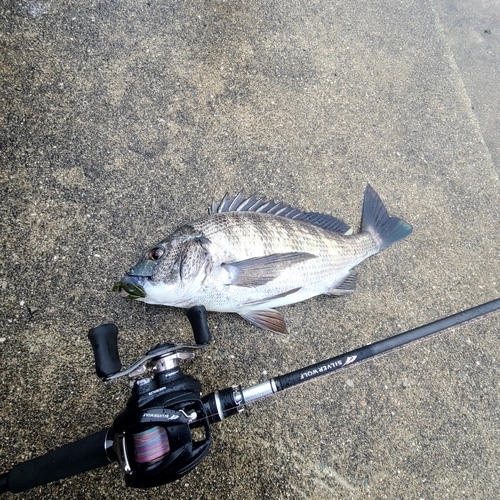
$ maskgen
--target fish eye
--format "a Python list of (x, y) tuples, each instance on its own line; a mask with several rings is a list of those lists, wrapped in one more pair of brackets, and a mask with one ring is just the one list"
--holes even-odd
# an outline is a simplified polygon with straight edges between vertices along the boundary
[(160, 259), (163, 255), (165, 251), (164, 248), (160, 247), (156, 247), (152, 249), (151, 249), (148, 254), (148, 259), (154, 261), (156, 261)]

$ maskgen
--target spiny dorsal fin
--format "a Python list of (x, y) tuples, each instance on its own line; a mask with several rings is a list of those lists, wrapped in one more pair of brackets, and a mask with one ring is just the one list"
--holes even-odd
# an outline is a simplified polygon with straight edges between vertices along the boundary
[(351, 230), (349, 226), (339, 219), (332, 216), (314, 212), (305, 212), (280, 202), (278, 203), (273, 200), (267, 200), (264, 198), (259, 198), (255, 195), (246, 198), (242, 190), (235, 197), (233, 197), (226, 193), (220, 203), (213, 201), (211, 206), (208, 211), (209, 215), (218, 213), (238, 211), (243, 212), (254, 212), (265, 213), (287, 218), (291, 218), (308, 222), (320, 228), (340, 233), (345, 234)]

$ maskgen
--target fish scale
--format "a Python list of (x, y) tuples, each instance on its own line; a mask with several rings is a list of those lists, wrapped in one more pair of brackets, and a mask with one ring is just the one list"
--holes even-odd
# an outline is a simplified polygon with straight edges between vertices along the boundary
[(226, 195), (220, 203), (213, 203), (208, 215), (190, 224), (181, 227), (153, 248), (115, 285), (115, 289), (128, 297), (149, 303), (187, 308), (196, 305), (202, 305), (212, 311), (237, 313), (259, 327), (282, 333), (287, 331), (283, 315), (272, 308), (302, 301), (319, 294), (346, 295), (354, 291), (356, 274), (352, 267), (410, 234), (413, 228), (400, 218), (390, 216), (376, 192), (368, 185), (365, 191), (361, 232), (354, 235), (345, 234), (349, 228), (345, 223), (329, 215), (302, 211), (285, 204), (253, 196), (246, 198), (241, 192), (234, 198)]
[[(310, 296), (317, 295), (313, 290), (317, 289), (323, 294), (343, 280), (350, 269), (360, 261), (378, 250), (376, 243), (371, 234), (362, 234), (355, 237), (350, 237), (324, 230), (307, 223), (286, 219), (276, 220), (275, 216), (256, 213), (247, 213), (243, 216), (239, 213), (231, 213), (217, 214), (216, 219), (206, 218), (192, 225), (199, 230), (211, 241), (206, 247), (214, 259), (214, 264), (286, 252), (306, 252), (316, 255), (314, 261), (300, 262), (283, 271), (278, 278), (266, 284), (251, 290), (240, 287), (232, 287), (224, 292), (224, 297), (232, 293), (241, 308), (245, 302), (256, 300), (263, 295), (270, 297), (287, 290), (299, 287)], [(221, 287), (215, 289), (210, 283), (200, 291), (200, 298), (215, 310), (227, 311), (233, 306), (225, 299), (215, 298)]]

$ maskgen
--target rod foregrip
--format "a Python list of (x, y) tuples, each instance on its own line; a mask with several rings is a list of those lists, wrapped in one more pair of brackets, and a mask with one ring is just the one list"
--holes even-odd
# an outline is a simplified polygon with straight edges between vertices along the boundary
[(32, 488), (75, 475), (107, 465), (110, 461), (106, 451), (106, 439), (108, 430), (101, 431), (69, 444), (36, 458), (16, 465), (6, 474), (0, 475), (0, 493), (10, 492), (15, 493), (26, 491)]

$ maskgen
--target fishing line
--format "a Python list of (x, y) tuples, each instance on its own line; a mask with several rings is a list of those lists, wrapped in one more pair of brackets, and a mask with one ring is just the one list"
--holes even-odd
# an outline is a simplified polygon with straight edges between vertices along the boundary
[(166, 430), (162, 427), (158, 426), (153, 426), (153, 427), (132, 435), (135, 459), (138, 464), (146, 464), (150, 465), (159, 461), (170, 452), (170, 444)]

